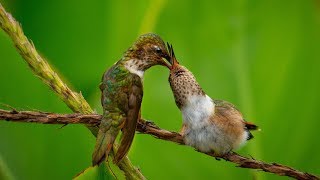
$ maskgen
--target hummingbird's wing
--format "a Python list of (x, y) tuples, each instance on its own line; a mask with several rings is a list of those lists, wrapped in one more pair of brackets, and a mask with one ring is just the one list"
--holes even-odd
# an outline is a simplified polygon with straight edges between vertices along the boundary
[[(101, 102), (104, 110), (100, 125), (99, 130), (97, 137), (94, 151), (92, 157), (92, 162), (93, 166), (101, 163), (105, 158), (107, 159), (110, 152), (112, 150), (113, 144), (120, 130), (124, 125), (125, 118), (123, 111), (119, 109), (119, 104), (128, 104), (128, 100), (127, 93), (121, 89), (123, 83), (122, 79), (117, 79), (119, 76), (119, 71), (113, 71), (117, 67), (113, 66), (103, 75), (101, 84), (99, 86), (102, 93), (101, 98)], [(116, 72), (118, 76), (112, 75)]]
[[(228, 111), (234, 113), (232, 114), (237, 114), (241, 116), (242, 117), (242, 115), (238, 109), (232, 104), (226, 101), (220, 100), (214, 100), (215, 103), (217, 107), (221, 109), (222, 108), (228, 110)], [(258, 128), (258, 126), (253, 123), (249, 122), (248, 122), (244, 119), (242, 118), (243, 122), (244, 123), (246, 128), (249, 130), (257, 130)]]
[(220, 100), (214, 100), (215, 106), (215, 111), (214, 111), (216, 116), (218, 120), (224, 120), (221, 122), (225, 122), (228, 123), (233, 122), (229, 125), (232, 125), (232, 123), (236, 123), (240, 122), (243, 123), (244, 121), (242, 115), (240, 111), (236, 109), (236, 107), (232, 104), (226, 101)]
[(132, 85), (128, 92), (128, 108), (125, 124), (123, 128), (122, 129), (122, 135), (120, 145), (118, 150), (114, 158), (114, 163), (118, 163), (127, 153), (128, 152), (133, 140), (138, 120), (139, 120), (141, 103), (142, 102), (143, 90), (141, 79), (140, 77), (134, 74), (132, 74)]
[(245, 121), (240, 111), (232, 104), (226, 101), (220, 100), (214, 100), (215, 106), (215, 115), (213, 119), (212, 120), (224, 125), (221, 126), (226, 128), (225, 130), (236, 134), (242, 132), (244, 130), (249, 132), (249, 136), (248, 139), (254, 138), (253, 137), (249, 130), (255, 130), (259, 127), (252, 123), (248, 122)]

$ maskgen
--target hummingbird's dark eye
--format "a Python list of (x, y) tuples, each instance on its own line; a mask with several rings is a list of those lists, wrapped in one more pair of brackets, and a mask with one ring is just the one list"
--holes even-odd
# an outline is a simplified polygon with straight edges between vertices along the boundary
[(161, 51), (160, 47), (156, 46), (154, 46), (156, 53), (160, 54), (161, 52), (162, 54), (162, 49)]

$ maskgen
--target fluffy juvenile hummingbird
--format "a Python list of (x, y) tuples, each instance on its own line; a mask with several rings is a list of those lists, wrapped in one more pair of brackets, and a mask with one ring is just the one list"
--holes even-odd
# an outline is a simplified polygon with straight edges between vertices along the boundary
[(124, 53), (123, 57), (104, 73), (100, 87), (102, 93), (101, 100), (103, 108), (103, 117), (101, 121), (94, 151), (92, 157), (92, 162), (93, 166), (99, 164), (106, 158), (107, 158), (113, 146), (113, 144), (120, 130), (122, 130), (122, 135), (119, 148), (114, 157), (114, 163), (118, 163), (127, 153), (133, 140), (138, 120), (140, 119), (140, 109), (143, 93), (143, 89), (142, 80), (145, 70), (155, 65), (159, 65), (168, 66), (164, 59), (169, 59), (169, 55), (163, 40), (156, 34), (149, 33), (139, 37), (133, 45)]
[(253, 137), (249, 130), (256, 130), (257, 126), (251, 123), (245, 121), (240, 111), (231, 103), (221, 100), (211, 99), (203, 90), (192, 73), (186, 68), (180, 65), (175, 56), (172, 47), (168, 43), (168, 48), (170, 52), (171, 59), (170, 62), (171, 63), (169, 80), (171, 88), (173, 92), (176, 104), (182, 113), (183, 121), (183, 125), (181, 130), (181, 134), (183, 137), (186, 144), (193, 147), (199, 151), (206, 153), (213, 153), (217, 156), (222, 156), (233, 150), (238, 148)]

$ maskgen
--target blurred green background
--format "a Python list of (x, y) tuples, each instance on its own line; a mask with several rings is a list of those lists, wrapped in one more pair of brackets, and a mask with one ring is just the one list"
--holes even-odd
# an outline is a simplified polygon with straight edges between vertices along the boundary
[[(208, 94), (214, 98), (227, 100), (234, 103), (243, 113), (247, 119), (259, 125), (263, 131), (254, 133), (255, 138), (238, 152), (244, 155), (250, 155), (263, 161), (282, 163), (311, 173), (320, 174), (320, 146), (317, 134), (320, 124), (319, 108), (320, 92), (320, 0), (263, 0), (259, 1), (233, 0), (222, 1), (216, 0), (193, 1), (145, 0), (133, 1), (129, 0), (113, 1), (95, 0), (91, 1), (63, 0), (50, 1), (24, 0), (0, 0), (1, 4), (21, 23), (26, 35), (30, 38), (41, 53), (74, 89), (81, 92), (92, 106), (101, 114), (99, 84), (103, 72), (115, 62), (140, 34), (151, 31), (161, 35), (165, 41), (172, 43), (179, 61), (190, 69)], [(70, 125), (59, 130), (60, 126), (5, 122), (0, 121), (0, 167), (5, 167), (14, 179), (69, 179), (82, 170), (90, 166), (95, 140), (89, 131), (81, 125)], [(148, 135), (137, 134), (129, 155), (134, 164), (139, 167), (147, 179), (250, 179), (255, 177), (259, 179), (286, 179), (273, 175), (234, 167), (231, 163), (216, 160), (200, 153), (195, 152), (192, 148), (156, 139)], [(71, 112), (64, 103), (37, 78), (31, 72), (13, 46), (8, 36), (0, 29), (0, 102), (22, 110), (38, 110), (63, 113)], [(153, 121), (162, 128), (178, 131), (181, 125), (181, 115), (175, 104), (167, 80), (169, 71), (161, 66), (150, 69), (145, 75), (144, 84), (145, 90), (142, 109), (143, 117)]]

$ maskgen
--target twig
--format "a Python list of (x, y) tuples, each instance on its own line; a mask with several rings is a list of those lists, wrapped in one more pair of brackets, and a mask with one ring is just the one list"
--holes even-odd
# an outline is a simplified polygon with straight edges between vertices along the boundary
[[(8, 111), (0, 109), (0, 119), (15, 122), (30, 122), (46, 124), (86, 124), (91, 126), (95, 126), (99, 125), (100, 121), (101, 115), (95, 114), (88, 115), (76, 114), (57, 114), (44, 112), (22, 111)], [(282, 176), (287, 176), (298, 179), (320, 179), (315, 175), (299, 171), (290, 167), (286, 166), (276, 163), (265, 163), (265, 162), (242, 156), (233, 152), (221, 157), (218, 157), (210, 153), (205, 153), (208, 155), (213, 157), (220, 158), (233, 163), (237, 165), (237, 167), (253, 169), (259, 169), (264, 171)], [(183, 137), (178, 133), (162, 129), (157, 126), (142, 119), (141, 119), (137, 127), (137, 131), (144, 134), (149, 134), (159, 139), (174, 142), (179, 144), (184, 145)]]
[[(13, 18), (11, 14), (7, 13), (3, 7), (0, 2), (0, 25), (3, 30), (7, 33), (13, 42), (16, 48), (22, 57), (27, 63), (35, 75), (37, 76), (55, 92), (73, 112), (87, 114), (92, 114), (93, 111), (87, 102), (83, 97), (81, 93), (77, 93), (71, 90), (61, 79), (56, 72), (52, 69), (48, 63), (37, 51), (33, 43), (25, 36), (23, 31), (19, 23)], [(145, 179), (139, 170), (132, 165), (127, 156), (124, 161), (119, 162), (119, 167), (125, 174), (128, 179)], [(96, 136), (98, 131), (98, 127), (93, 127), (87, 126), (90, 131)]]

